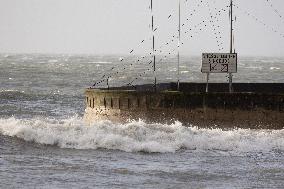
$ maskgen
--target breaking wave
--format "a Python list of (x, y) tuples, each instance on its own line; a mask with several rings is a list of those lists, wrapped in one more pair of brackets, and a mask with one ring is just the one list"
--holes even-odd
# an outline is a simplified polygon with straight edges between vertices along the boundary
[(96, 149), (100, 148), (118, 150), (129, 152), (158, 152), (162, 153), (167, 152), (175, 152), (181, 149), (185, 149), (205, 151), (210, 150), (224, 151), (240, 153), (253, 152), (268, 152), (274, 150), (284, 151), (284, 130), (277, 130), (273, 131), (267, 130), (246, 130), (242, 129), (226, 131), (218, 129), (200, 129), (193, 127), (184, 127), (181, 123), (177, 122), (171, 125), (159, 124), (147, 124), (142, 121), (134, 121), (127, 124), (119, 124), (108, 121), (99, 121), (91, 126), (85, 125), (82, 119), (77, 117), (73, 117), (65, 120), (56, 120), (45, 118), (36, 118), (28, 120), (23, 120), (14, 118), (0, 119), (0, 135), (15, 137), (31, 142), (34, 142), (46, 145), (55, 145), (61, 148), (88, 149)]

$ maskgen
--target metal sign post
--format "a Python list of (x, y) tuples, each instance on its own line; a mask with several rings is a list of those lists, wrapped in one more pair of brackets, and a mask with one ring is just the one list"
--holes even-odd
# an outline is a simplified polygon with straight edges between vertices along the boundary
[(153, 3), (153, 0), (151, 0), (150, 5), (151, 12), (152, 16), (151, 15), (152, 24), (151, 22), (152, 28), (151, 26), (152, 32), (152, 49), (153, 63), (153, 67), (154, 83), (154, 89), (156, 93), (157, 89), (157, 84), (156, 69), (156, 61), (155, 46), (155, 36), (154, 21)]
[(179, 13), (178, 18), (178, 24), (179, 22), (178, 29), (178, 52), (177, 56), (178, 60), (177, 71), (178, 72), (177, 75), (177, 80), (178, 78), (177, 85), (177, 89), (179, 92), (180, 88), (180, 46), (181, 42), (180, 44), (181, 40), (181, 4), (180, 0), (179, 1), (179, 8), (178, 15)]
[(206, 89), (206, 93), (210, 92), (209, 91), (208, 89), (209, 87), (209, 73), (207, 73), (207, 78)]
[(237, 54), (233, 52), (233, 0), (230, 0), (230, 14), (229, 12), (230, 20), (230, 53), (203, 53), (202, 56), (202, 67), (201, 72), (203, 73), (207, 73), (207, 77), (206, 92), (208, 92), (209, 78), (209, 74), (212, 73), (228, 73), (229, 75), (229, 92), (232, 93), (233, 91), (232, 85), (233, 81), (233, 77), (232, 73), (237, 73)]
[[(230, 52), (232, 55), (233, 51), (233, 0), (231, 0), (230, 5)], [(229, 73), (229, 92), (232, 93), (232, 86), (233, 78), (232, 73)]]

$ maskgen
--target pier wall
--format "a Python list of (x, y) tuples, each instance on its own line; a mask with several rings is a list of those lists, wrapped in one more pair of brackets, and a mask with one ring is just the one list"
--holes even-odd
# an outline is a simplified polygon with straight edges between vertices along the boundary
[(90, 123), (100, 119), (106, 119), (121, 122), (126, 122), (129, 120), (135, 120), (142, 119), (148, 122), (171, 123), (178, 120), (186, 125), (191, 125), (201, 127), (235, 128), (268, 129), (282, 129), (284, 125), (284, 93), (275, 93), (237, 92), (233, 93), (215, 92), (205, 93), (187, 89), (188, 92), (165, 91), (155, 92), (147, 91), (121, 90), (108, 90), (88, 89), (86, 92), (86, 110), (84, 119)]
[[(245, 92), (272, 94), (284, 94), (284, 83), (233, 83), (233, 92), (238, 93), (247, 93)], [(186, 93), (204, 93), (206, 90), (206, 83), (180, 83), (180, 87), (179, 91)], [(134, 87), (130, 86), (118, 87), (113, 87), (109, 89), (111, 90), (135, 90), (140, 92), (141, 91), (153, 91), (153, 86), (154, 85), (151, 84), (147, 85), (139, 85)], [(211, 93), (218, 92), (222, 92), (224, 93), (229, 92), (229, 84), (227, 83), (209, 83), (209, 92)], [(173, 91), (177, 90), (177, 83), (161, 83), (157, 85), (157, 91), (163, 91), (167, 90), (169, 91)]]

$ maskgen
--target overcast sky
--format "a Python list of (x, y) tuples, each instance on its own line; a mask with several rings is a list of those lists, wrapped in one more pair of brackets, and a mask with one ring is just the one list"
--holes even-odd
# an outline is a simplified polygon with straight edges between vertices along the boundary
[[(0, 52), (7, 53), (68, 53), (109, 54), (128, 54), (133, 49), (135, 54), (142, 54), (150, 52), (150, 13), (149, 6), (150, 0), (0, 0)], [(236, 52), (243, 55), (284, 56), (284, 16), (284, 0), (279, 0), (234, 0), (237, 5), (234, 9), (237, 20), (234, 24), (235, 30), (235, 44)], [(203, 52), (219, 52), (220, 47), (224, 53), (229, 50), (229, 25), (228, 10), (229, 0), (185, 0), (181, 0), (182, 10), (182, 40), (184, 44), (181, 48), (182, 55), (198, 55)], [(178, 19), (177, 15), (178, 5), (178, 0), (154, 0), (154, 6), (155, 24), (158, 29), (155, 33), (158, 50), (161, 46), (162, 53), (174, 52), (177, 45), (177, 39), (171, 40), (173, 36), (177, 34), (177, 27)], [(211, 19), (209, 15), (215, 15), (220, 9), (221, 15)], [(164, 47), (167, 42), (172, 42)], [(223, 7), (227, 12), (222, 11)], [(141, 43), (144, 38), (145, 42)]]

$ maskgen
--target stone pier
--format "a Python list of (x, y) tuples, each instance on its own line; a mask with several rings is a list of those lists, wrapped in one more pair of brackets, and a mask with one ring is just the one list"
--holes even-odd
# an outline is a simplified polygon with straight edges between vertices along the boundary
[[(175, 85), (159, 85), (159, 89), (156, 93), (146, 86), (138, 86), (136, 90), (129, 90), (132, 88), (113, 88), (108, 90), (104, 89), (87, 89), (85, 93), (86, 97), (86, 109), (84, 118), (89, 124), (98, 120), (109, 120), (124, 123), (128, 121), (141, 119), (150, 123), (172, 123), (175, 121), (180, 121), (186, 126), (196, 126), (202, 128), (212, 128), (231, 129), (235, 128), (258, 129), (284, 129), (284, 91), (284, 84), (280, 84), (276, 90), (273, 85), (266, 85), (266, 89), (261, 92), (258, 84), (254, 85), (250, 84), (250, 89), (247, 91), (236, 91), (233, 93), (224, 92), (219, 84), (219, 89), (208, 93), (202, 92), (204, 84), (181, 84), (181, 91), (174, 91)], [(243, 89), (249, 85), (243, 84)]]

